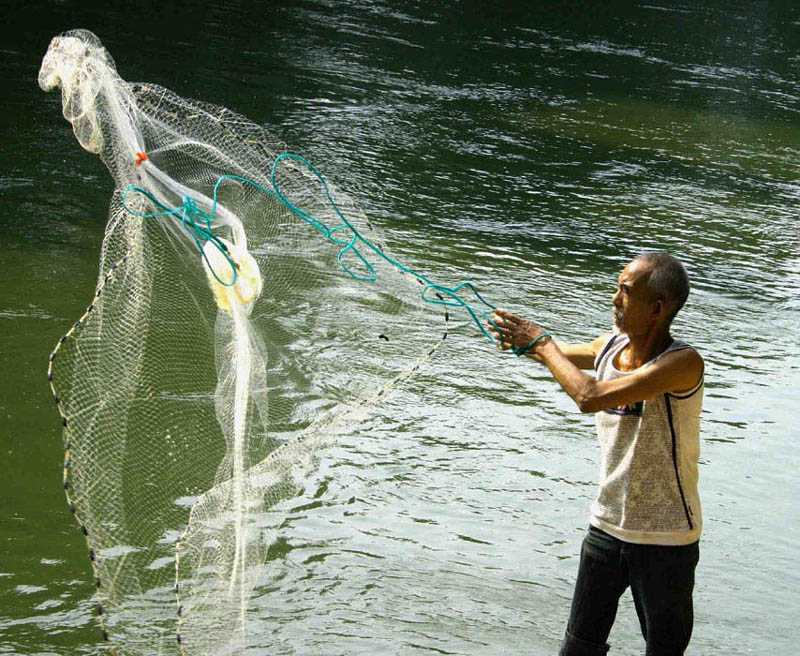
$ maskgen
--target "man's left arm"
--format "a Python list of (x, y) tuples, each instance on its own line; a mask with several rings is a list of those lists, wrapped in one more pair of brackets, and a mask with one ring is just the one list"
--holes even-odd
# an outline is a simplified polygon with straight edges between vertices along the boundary
[[(692, 349), (677, 350), (667, 354), (652, 365), (641, 369), (630, 375), (607, 381), (599, 381), (580, 370), (552, 339), (541, 339), (526, 353), (547, 366), (556, 380), (584, 413), (593, 413), (612, 407), (635, 403), (670, 392), (678, 393), (692, 389), (699, 381), (703, 373), (704, 364), (700, 355)], [(495, 310), (496, 323), (489, 325), (489, 330), (499, 341), (499, 349), (504, 350), (525, 345), (528, 340), (533, 340), (544, 334), (544, 330), (539, 326), (503, 310)], [(511, 340), (521, 340), (517, 345)]]
[(576, 368), (551, 340), (536, 346), (537, 354), (552, 373), (556, 380), (584, 413), (594, 413), (608, 408), (634, 403), (659, 396), (665, 393), (678, 393), (692, 389), (699, 381), (703, 373), (703, 359), (694, 349), (683, 349), (668, 353), (651, 366), (644, 367), (632, 374), (608, 381), (599, 381)]

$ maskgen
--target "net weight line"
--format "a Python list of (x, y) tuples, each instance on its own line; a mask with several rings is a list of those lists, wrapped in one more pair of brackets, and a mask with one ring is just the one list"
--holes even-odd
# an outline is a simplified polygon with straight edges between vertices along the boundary
[[(97, 597), (96, 610), (104, 643), (110, 643), (110, 638), (105, 619), (103, 599), (103, 584), (97, 568), (96, 553), (92, 545), (90, 534), (71, 496), (71, 484), (69, 475), (72, 458), (72, 441), (71, 426), (61, 398), (57, 392), (53, 372), (54, 363), (61, 348), (77, 331), (85, 327), (92, 316), (97, 303), (107, 285), (115, 279), (119, 269), (128, 262), (134, 252), (131, 248), (116, 262), (110, 268), (97, 288), (91, 301), (82, 315), (58, 341), (48, 358), (47, 377), (50, 389), (61, 419), (64, 442), (64, 456), (62, 470), (62, 485), (69, 510), (75, 518), (86, 541), (93, 574)], [(111, 655), (117, 654), (111, 646)]]

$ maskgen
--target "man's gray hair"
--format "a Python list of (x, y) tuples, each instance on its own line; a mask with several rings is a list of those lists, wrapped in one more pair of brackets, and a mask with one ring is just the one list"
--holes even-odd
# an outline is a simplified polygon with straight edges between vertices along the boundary
[(690, 287), (688, 274), (684, 266), (678, 259), (665, 253), (651, 252), (644, 252), (636, 258), (650, 264), (652, 268), (647, 284), (647, 290), (651, 299), (656, 300), (661, 299), (675, 306), (669, 318), (670, 322), (684, 305), (689, 294)]

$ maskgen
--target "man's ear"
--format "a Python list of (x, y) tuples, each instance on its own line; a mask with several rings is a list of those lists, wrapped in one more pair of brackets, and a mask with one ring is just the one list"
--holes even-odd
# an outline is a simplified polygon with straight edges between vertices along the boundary
[(663, 299), (659, 299), (655, 301), (654, 306), (653, 314), (657, 316), (663, 314), (666, 308), (665, 303)]

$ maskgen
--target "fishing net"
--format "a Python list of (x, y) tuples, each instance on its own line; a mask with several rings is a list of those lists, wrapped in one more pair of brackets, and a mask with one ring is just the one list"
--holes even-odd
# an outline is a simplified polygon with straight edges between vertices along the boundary
[(281, 507), (301, 490), (319, 446), (352, 429), (385, 394), (420, 367), (447, 335), (447, 306), (460, 305), (478, 317), (456, 292), (433, 284), (390, 258), (380, 235), (348, 196), (330, 186), (313, 166), (249, 120), (226, 109), (182, 98), (157, 85), (127, 83), (118, 76), (113, 60), (92, 33), (78, 29), (53, 39), (40, 69), (39, 84), (44, 90), (61, 87), (63, 111), (82, 147), (100, 156), (116, 182), (102, 245), (95, 299), (53, 351), (48, 374), (65, 430), (64, 482), (68, 503), (87, 539), (97, 590), (97, 610), (108, 649), (121, 654), (227, 654), (247, 651), (249, 609), (268, 581), (267, 552), (281, 523)]

